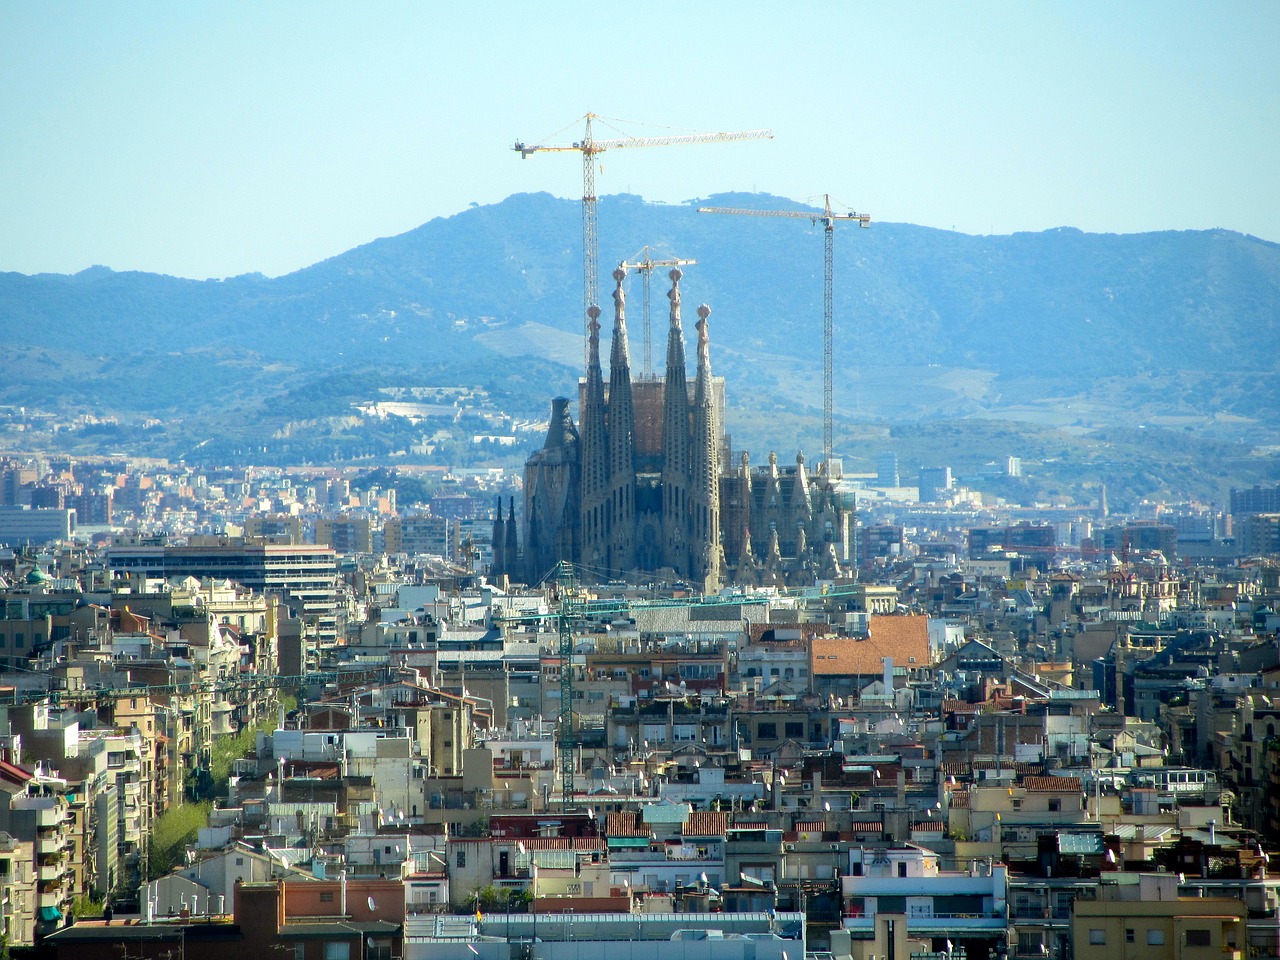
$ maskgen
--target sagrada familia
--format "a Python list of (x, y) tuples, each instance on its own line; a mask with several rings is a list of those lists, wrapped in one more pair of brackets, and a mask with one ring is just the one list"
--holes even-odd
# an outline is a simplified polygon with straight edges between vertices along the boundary
[(822, 464), (811, 477), (800, 454), (793, 467), (781, 467), (772, 453), (766, 466), (752, 468), (745, 452), (734, 467), (723, 430), (725, 382), (711, 373), (708, 306), (698, 307), (696, 376), (691, 387), (687, 379), (680, 290), (681, 270), (672, 269), (665, 377), (633, 377), (630, 363), (622, 269), (615, 270), (614, 313), (608, 385), (601, 369), (599, 308), (589, 308), (587, 371), (579, 386), (580, 423), (575, 427), (566, 397), (555, 398), (545, 442), (525, 463), (523, 522), (518, 531), (513, 502), (505, 519), (499, 502), (493, 533), (493, 573), (535, 584), (553, 573), (560, 559), (576, 563), (598, 580), (650, 578), (683, 581), (708, 594), (731, 582), (743, 585), (802, 585), (840, 576), (849, 565), (852, 509), (840, 496)]

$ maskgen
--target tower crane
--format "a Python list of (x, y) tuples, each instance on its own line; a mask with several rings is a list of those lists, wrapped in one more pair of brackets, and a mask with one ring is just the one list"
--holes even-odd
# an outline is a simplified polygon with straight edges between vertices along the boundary
[(814, 224), (821, 223), (824, 228), (824, 297), (823, 450), (828, 476), (831, 476), (832, 462), (833, 380), (832, 369), (833, 347), (833, 279), (834, 227), (836, 220), (855, 220), (863, 228), (869, 228), (871, 219), (869, 214), (832, 212), (830, 195), (825, 195), (824, 211), (820, 213), (791, 210), (768, 210), (741, 208), (699, 207), (698, 213), (712, 213), (809, 219)]
[(635, 270), (641, 274), (643, 285), (643, 365), (642, 376), (647, 379), (652, 376), (651, 359), (651, 306), (650, 283), (652, 270), (656, 267), (673, 267), (689, 265), (696, 265), (697, 261), (692, 259), (671, 258), (659, 260), (655, 260), (650, 257), (650, 248), (646, 245), (641, 252), (637, 253), (633, 262), (623, 261), (618, 266), (625, 271)]
[(772, 132), (768, 129), (732, 132), (718, 132), (652, 137), (627, 137), (599, 140), (592, 136), (592, 120), (609, 120), (593, 113), (588, 113), (581, 119), (586, 122), (583, 139), (568, 145), (535, 145), (517, 141), (512, 148), (524, 159), (535, 153), (548, 152), (581, 152), (583, 164), (583, 197), (582, 202), (583, 224), (584, 310), (584, 355), (587, 336), (585, 310), (598, 303), (598, 213), (595, 189), (595, 168), (597, 155), (611, 149), (664, 146), (763, 139), (772, 139)]

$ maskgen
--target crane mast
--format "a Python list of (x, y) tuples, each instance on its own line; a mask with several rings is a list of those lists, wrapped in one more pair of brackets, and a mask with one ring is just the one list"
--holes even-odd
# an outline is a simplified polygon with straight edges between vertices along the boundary
[(623, 261), (618, 265), (623, 271), (635, 270), (641, 274), (643, 294), (643, 362), (642, 377), (648, 379), (652, 377), (651, 352), (651, 276), (654, 267), (672, 267), (690, 265), (696, 265), (697, 261), (692, 259), (672, 258), (655, 260), (650, 257), (650, 248), (646, 245), (641, 252), (637, 253), (633, 262)]
[(700, 207), (698, 213), (709, 213), (809, 219), (813, 223), (822, 223), (824, 230), (823, 350), (823, 455), (829, 477), (832, 470), (833, 433), (833, 330), (834, 300), (833, 294), (834, 260), (834, 229), (836, 220), (855, 220), (863, 229), (870, 226), (870, 215), (853, 212), (843, 214), (832, 212), (830, 195), (825, 195), (823, 213), (788, 210), (764, 210), (745, 208)]
[(585, 127), (583, 139), (570, 145), (535, 145), (517, 141), (512, 149), (524, 159), (537, 152), (581, 152), (583, 165), (582, 227), (583, 231), (583, 314), (584, 362), (586, 356), (588, 335), (586, 311), (599, 302), (598, 203), (595, 188), (596, 156), (610, 149), (667, 146), (702, 143), (726, 142), (772, 138), (772, 131), (765, 129), (744, 131), (701, 133), (652, 137), (630, 137), (596, 140), (592, 132), (592, 120), (606, 120), (593, 112), (584, 115)]

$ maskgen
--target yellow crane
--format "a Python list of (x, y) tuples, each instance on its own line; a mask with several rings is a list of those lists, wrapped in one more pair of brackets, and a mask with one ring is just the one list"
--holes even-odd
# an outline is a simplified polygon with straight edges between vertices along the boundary
[(616, 149), (766, 139), (772, 139), (772, 132), (766, 129), (745, 131), (700, 133), (651, 137), (626, 137), (598, 140), (592, 135), (593, 120), (610, 121), (593, 113), (588, 113), (581, 119), (586, 122), (583, 139), (568, 145), (535, 145), (517, 141), (512, 148), (524, 159), (535, 153), (550, 152), (581, 152), (583, 164), (583, 197), (582, 202), (583, 224), (584, 310), (584, 355), (586, 348), (586, 310), (598, 304), (598, 213), (595, 186), (596, 157), (607, 150)]
[(697, 261), (692, 259), (672, 258), (653, 260), (650, 255), (650, 249), (647, 245), (637, 254), (632, 262), (622, 261), (618, 266), (625, 271), (635, 270), (641, 274), (643, 290), (643, 360), (642, 376), (647, 379), (652, 376), (651, 357), (651, 298), (650, 287), (651, 273), (655, 267), (675, 267), (687, 265), (696, 265)]
[(837, 220), (856, 220), (861, 228), (869, 228), (871, 219), (869, 214), (832, 212), (830, 195), (824, 195), (824, 212), (785, 210), (770, 210), (743, 208), (699, 207), (698, 213), (709, 213), (809, 219), (814, 224), (821, 223), (824, 228), (824, 304), (823, 433), (823, 452), (828, 476), (831, 476), (832, 463), (833, 378), (832, 369), (833, 347), (833, 273), (834, 225)]

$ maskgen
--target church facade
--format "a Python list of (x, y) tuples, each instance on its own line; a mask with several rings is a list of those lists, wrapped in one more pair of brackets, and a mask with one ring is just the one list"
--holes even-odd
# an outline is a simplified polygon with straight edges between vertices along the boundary
[(587, 371), (579, 386), (579, 424), (574, 425), (566, 398), (554, 399), (545, 444), (525, 461), (524, 511), (518, 540), (514, 504), (504, 519), (500, 503), (494, 525), (495, 573), (534, 583), (550, 575), (560, 560), (575, 562), (596, 580), (651, 578), (686, 581), (702, 592), (714, 592), (727, 583), (793, 585), (841, 576), (849, 558), (852, 513), (821, 469), (811, 477), (799, 455), (794, 466), (782, 467), (772, 454), (766, 466), (753, 468), (744, 453), (732, 467), (723, 430), (724, 380), (711, 375), (709, 307), (698, 307), (695, 377), (688, 383), (678, 269), (672, 269), (665, 377), (633, 377), (630, 363), (622, 269), (615, 271), (614, 314), (607, 383), (600, 359), (600, 310), (589, 309)]

